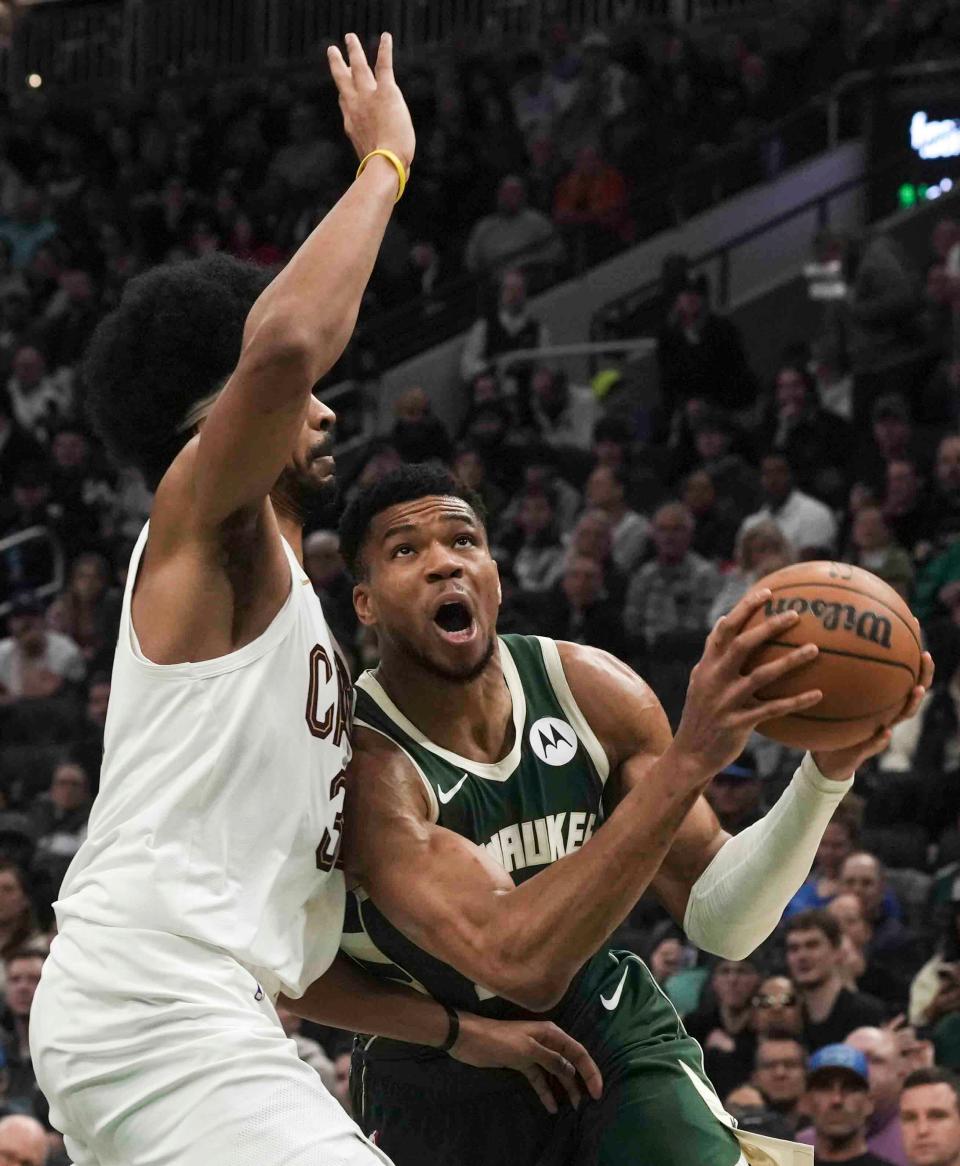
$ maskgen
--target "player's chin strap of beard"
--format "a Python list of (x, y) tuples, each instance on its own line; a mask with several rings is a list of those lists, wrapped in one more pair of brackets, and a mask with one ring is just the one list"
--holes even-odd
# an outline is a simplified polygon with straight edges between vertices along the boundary
[(821, 838), (838, 804), (853, 785), (853, 780), (835, 781), (825, 778), (807, 752), (788, 787), (767, 815), (727, 841), (703, 872), (690, 892), (683, 925), (689, 940), (705, 951), (733, 960), (744, 959), (775, 931), (785, 908), (810, 872)]
[(206, 418), (224, 388), (224, 384), (221, 384), (212, 392), (192, 404), (185, 414), (177, 428), (178, 433), (190, 432), (201, 421)]

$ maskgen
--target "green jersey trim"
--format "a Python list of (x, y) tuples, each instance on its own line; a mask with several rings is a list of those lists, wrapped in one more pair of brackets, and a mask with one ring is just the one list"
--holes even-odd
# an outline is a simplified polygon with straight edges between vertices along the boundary
[(545, 637), (535, 636), (540, 646), (547, 675), (559, 703), (566, 714), (572, 727), (584, 746), (594, 766), (602, 784), (606, 784), (610, 770), (609, 760), (603, 747), (577, 703), (570, 688), (556, 642)]
[(372, 672), (365, 672), (356, 683), (356, 687), (363, 689), (380, 708), (414, 743), (444, 760), (451, 765), (492, 781), (505, 782), (512, 776), (521, 761), (527, 710), (526, 698), (517, 666), (507, 644), (500, 638), (499, 642), (501, 667), (512, 701), (514, 728), (514, 743), (508, 754), (497, 763), (485, 763), (465, 758), (445, 749), (428, 739), (419, 728), (410, 721), (394, 703)]

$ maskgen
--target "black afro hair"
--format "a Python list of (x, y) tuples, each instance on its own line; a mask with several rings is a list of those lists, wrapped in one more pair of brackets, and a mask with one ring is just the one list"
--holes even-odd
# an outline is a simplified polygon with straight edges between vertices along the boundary
[(392, 506), (430, 496), (455, 497), (467, 502), (482, 524), (486, 519), (486, 510), (479, 496), (464, 486), (444, 467), (435, 462), (404, 464), (356, 494), (345, 509), (339, 524), (340, 547), (342, 556), (355, 579), (363, 576), (361, 554), (371, 523), (376, 516)]
[(270, 280), (264, 269), (217, 253), (198, 260), (156, 267), (130, 281), (117, 307), (98, 326), (86, 352), (82, 368), (84, 406), (92, 426), (116, 461), (138, 468), (154, 489), (188, 436), (178, 429), (190, 406), (212, 392), (228, 378), (239, 360), (244, 324), (251, 307)]

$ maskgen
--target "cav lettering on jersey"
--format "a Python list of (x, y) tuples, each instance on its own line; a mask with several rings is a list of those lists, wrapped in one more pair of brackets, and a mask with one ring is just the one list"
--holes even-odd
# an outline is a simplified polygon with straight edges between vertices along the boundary
[[(306, 711), (306, 719), (309, 730), (314, 737), (326, 740), (333, 733), (332, 744), (338, 748), (350, 732), (352, 712), (352, 687), (346, 666), (339, 654), (335, 651), (332, 665), (328, 651), (320, 644), (316, 644), (311, 651), (309, 662), (310, 675)], [(328, 704), (326, 690), (336, 675), (336, 692), (330, 695)], [(326, 705), (325, 709), (321, 714), (320, 707)]]
[(583, 811), (574, 811), (569, 813), (564, 812), (505, 827), (495, 833), (485, 845), (487, 852), (508, 872), (549, 864), (579, 848), (593, 835), (597, 814)]

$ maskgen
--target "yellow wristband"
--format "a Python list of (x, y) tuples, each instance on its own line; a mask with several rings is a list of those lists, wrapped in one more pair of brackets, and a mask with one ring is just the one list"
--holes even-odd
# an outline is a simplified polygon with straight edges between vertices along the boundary
[(407, 171), (401, 159), (391, 150), (383, 148), (378, 148), (369, 152), (361, 161), (356, 174), (356, 178), (360, 177), (371, 158), (379, 155), (391, 162), (397, 172), (399, 187), (395, 202), (399, 202), (404, 192), (407, 182)]

